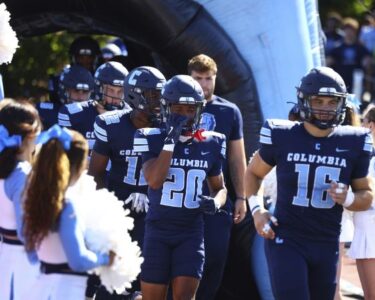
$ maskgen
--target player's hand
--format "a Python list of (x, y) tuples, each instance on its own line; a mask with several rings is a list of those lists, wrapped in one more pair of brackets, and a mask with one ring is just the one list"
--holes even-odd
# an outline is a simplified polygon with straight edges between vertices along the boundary
[(213, 215), (218, 211), (220, 207), (220, 202), (219, 204), (216, 200), (215, 202), (215, 198), (208, 196), (202, 195), (197, 196), (201, 199), (199, 203), (201, 211), (206, 214)]
[(237, 199), (235, 202), (234, 215), (233, 214), (234, 223), (237, 224), (239, 223), (245, 218), (247, 210), (246, 201), (241, 199)]
[(333, 201), (341, 205), (345, 202), (347, 196), (348, 190), (348, 186), (342, 183), (338, 183), (334, 181), (331, 181), (331, 184), (329, 190), (328, 188), (328, 193), (331, 197)]
[(130, 204), (131, 202), (131, 204), (130, 208), (137, 213), (147, 212), (149, 207), (149, 200), (147, 196), (147, 195), (140, 193), (131, 193), (128, 198), (124, 201), (125, 205)]
[(254, 213), (253, 217), (256, 230), (259, 235), (267, 239), (274, 239), (275, 235), (275, 234), (270, 225), (271, 225), (272, 222), (275, 226), (279, 226), (278, 225), (277, 219), (273, 216), (266, 210), (262, 209), (264, 210), (259, 210)]
[(173, 145), (177, 143), (181, 134), (183, 128), (187, 123), (189, 119), (188, 117), (178, 114), (171, 113), (168, 118), (166, 126), (167, 134), (167, 136), (165, 140), (165, 144), (169, 145), (169, 143)]

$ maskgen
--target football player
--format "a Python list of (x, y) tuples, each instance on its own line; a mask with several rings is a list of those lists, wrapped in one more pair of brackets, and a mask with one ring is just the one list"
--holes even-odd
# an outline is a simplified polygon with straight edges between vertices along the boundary
[[(227, 195), (222, 173), (222, 161), (225, 155), (225, 138), (222, 134), (208, 132), (204, 135), (198, 128), (201, 113), (205, 102), (202, 88), (192, 77), (185, 75), (176, 75), (167, 82), (162, 91), (162, 99), (161, 116), (166, 125), (161, 128), (146, 128), (137, 131), (134, 141), (134, 151), (142, 153), (142, 161), (144, 174), (148, 184), (148, 196), (150, 200), (150, 206), (147, 214), (143, 250), (144, 262), (142, 266), (141, 277), (142, 296), (144, 300), (157, 300), (166, 299), (168, 284), (172, 285), (174, 299), (193, 299), (202, 275), (204, 259), (203, 213), (215, 214), (224, 203)], [(206, 178), (211, 192), (211, 196), (202, 196), (202, 185)]]
[[(89, 71), (93, 75), (97, 65), (100, 52), (100, 48), (98, 42), (88, 36), (80, 36), (74, 40), (70, 46), (69, 50), (70, 64), (64, 70), (70, 67), (70, 65), (78, 65), (83, 67)], [(56, 123), (57, 118), (57, 114), (62, 104), (60, 97), (61, 97), (60, 80), (60, 74), (56, 75), (54, 74), (49, 76), (48, 82), (49, 100), (48, 102), (44, 102), (40, 104), (40, 109), (37, 107), (43, 121), (44, 129), (48, 128)]]
[(60, 98), (64, 104), (67, 104), (75, 102), (81, 102), (89, 100), (92, 92), (94, 91), (94, 79), (90, 72), (86, 69), (78, 65), (73, 65), (68, 68), (64, 69), (60, 76), (60, 88), (61, 94)]
[(58, 115), (58, 124), (80, 132), (88, 141), (90, 150), (91, 150), (95, 141), (94, 130), (94, 124), (96, 116), (107, 111), (125, 108), (125, 103), (123, 99), (123, 88), (125, 77), (127, 76), (128, 72), (124, 66), (116, 62), (107, 62), (102, 65), (96, 70), (94, 78), (95, 82), (94, 100), (90, 100), (81, 102), (76, 102), (64, 105), (61, 108)]
[[(109, 190), (114, 192), (119, 199), (125, 201), (124, 205), (131, 209), (131, 215), (134, 219), (134, 228), (130, 233), (142, 248), (144, 232), (144, 219), (148, 209), (147, 184), (141, 169), (141, 160), (140, 153), (133, 151), (133, 143), (135, 131), (139, 128), (159, 126), (160, 104), (161, 90), (166, 81), (164, 75), (156, 68), (144, 66), (133, 69), (127, 76), (124, 84), (125, 100), (132, 109), (111, 111), (97, 116), (94, 126), (95, 142), (89, 167), (89, 174), (94, 176), (99, 188), (106, 186), (106, 181)], [(109, 294), (103, 288), (97, 294), (98, 299), (104, 299), (104, 294)], [(140, 291), (139, 282), (133, 284), (132, 292)], [(111, 165), (107, 181), (106, 167), (110, 159)], [(107, 295), (107, 300), (112, 296)]]
[[(327, 67), (319, 67), (311, 70), (301, 81), (297, 93), (301, 122), (295, 122), (275, 120), (267, 120), (261, 130), (261, 148), (255, 154), (246, 171), (246, 190), (257, 233), (267, 239), (265, 245), (274, 295), (276, 299), (333, 299), (335, 292), (335, 283), (341, 218), (343, 207), (354, 211), (367, 209), (371, 205), (372, 193), (368, 169), (372, 146), (371, 135), (363, 128), (339, 125), (344, 121), (347, 94), (345, 83), (339, 74)], [(263, 177), (271, 170), (273, 166), (277, 166), (276, 172), (278, 192), (274, 216), (262, 208), (257, 193)]]
[[(205, 244), (206, 258), (204, 268), (204, 273), (197, 292), (197, 300), (213, 300), (219, 287), (223, 274), (227, 256), (233, 222), (237, 224), (243, 220), (247, 211), (244, 186), (244, 175), (246, 167), (246, 163), (243, 134), (243, 122), (241, 113), (238, 107), (234, 104), (214, 94), (217, 71), (217, 66), (214, 60), (210, 57), (203, 54), (192, 57), (188, 64), (188, 74), (198, 81), (204, 92), (207, 103), (203, 111), (201, 123), (201, 127), (207, 130), (212, 130), (226, 135), (227, 147), (227, 159), (224, 164), (223, 171), (226, 184), (228, 188), (228, 198), (233, 201), (227, 201), (222, 213), (213, 215), (204, 215)], [(204, 194), (208, 194), (208, 189), (206, 184), (204, 184)], [(234, 214), (232, 213), (233, 208), (234, 203)]]

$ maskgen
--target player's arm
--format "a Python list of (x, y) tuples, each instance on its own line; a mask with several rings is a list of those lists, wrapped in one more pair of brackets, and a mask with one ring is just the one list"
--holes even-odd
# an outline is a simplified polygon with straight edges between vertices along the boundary
[(227, 190), (224, 183), (224, 178), (222, 173), (216, 176), (207, 177), (207, 181), (210, 192), (210, 196), (214, 198), (216, 203), (220, 203), (220, 207), (224, 205), (226, 201), (227, 197)]
[(164, 145), (160, 153), (157, 158), (153, 158), (148, 160), (143, 163), (143, 171), (147, 182), (149, 186), (153, 189), (158, 189), (163, 185), (168, 173), (170, 166), (171, 159), (173, 155), (174, 149), (178, 141), (183, 127), (187, 123), (188, 117), (177, 114), (171, 114), (167, 122), (167, 129), (168, 127), (167, 135), (164, 141)]
[(337, 203), (342, 205), (349, 210), (354, 211), (363, 211), (369, 209), (372, 203), (373, 196), (372, 184), (372, 180), (370, 176), (365, 177), (353, 179), (351, 183), (352, 191), (348, 190), (347, 186), (341, 183), (331, 183), (331, 187), (328, 191), (333, 200)]
[(110, 148), (110, 143), (104, 116), (98, 115), (95, 120), (94, 126), (95, 142), (91, 153), (91, 157), (88, 170), (88, 174), (94, 177), (97, 184), (98, 189), (106, 187), (105, 181), (106, 174), (106, 170), (110, 156), (109, 158)]
[(67, 105), (63, 105), (60, 109), (58, 113), (58, 125), (62, 126), (63, 127), (72, 128), (72, 122), (71, 124), (70, 114), (66, 106)]
[(348, 186), (342, 183), (331, 182), (331, 186), (328, 190), (329, 194), (335, 202), (342, 205), (348, 209), (354, 211), (358, 211), (367, 210), (371, 205), (373, 197), (373, 189), (371, 176), (369, 173), (369, 169), (370, 161), (373, 149), (373, 145), (372, 138), (369, 132), (367, 132), (364, 138), (361, 154), (357, 159), (351, 174), (352, 178), (350, 184), (352, 188), (352, 191), (348, 191)]
[(246, 214), (247, 210), (246, 203), (244, 181), (244, 176), (246, 168), (246, 162), (244, 146), (244, 141), (242, 137), (241, 139), (229, 141), (228, 146), (228, 162), (231, 179), (235, 190), (236, 196), (234, 215), (234, 222), (237, 223), (241, 222), (244, 218)]
[(274, 238), (274, 233), (272, 229), (267, 232), (264, 231), (264, 227), (269, 221), (271, 216), (263, 207), (263, 201), (257, 198), (257, 194), (260, 188), (263, 178), (271, 171), (273, 167), (265, 162), (257, 151), (250, 161), (245, 174), (245, 187), (246, 195), (249, 199), (249, 204), (254, 221), (255, 226), (258, 234), (266, 238)]
[(150, 159), (143, 164), (143, 170), (145, 178), (149, 186), (153, 189), (158, 189), (163, 185), (168, 173), (170, 166), (171, 158), (172, 160), (173, 151), (163, 150), (160, 153), (158, 157)]
[(108, 164), (109, 158), (109, 157), (105, 155), (103, 155), (93, 150), (92, 152), (88, 170), (88, 174), (94, 177), (95, 180), (97, 184), (97, 189), (104, 188), (106, 185), (105, 186), (106, 168)]

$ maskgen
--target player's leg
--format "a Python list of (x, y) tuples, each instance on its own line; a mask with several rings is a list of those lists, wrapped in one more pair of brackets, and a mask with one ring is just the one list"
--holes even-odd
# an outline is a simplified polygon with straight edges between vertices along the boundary
[(299, 245), (293, 241), (278, 236), (273, 240), (266, 240), (265, 245), (266, 255), (270, 273), (272, 288), (275, 299), (282, 300), (292, 300), (309, 299), (308, 278), (308, 265), (304, 255), (303, 254), (303, 249), (300, 249)]
[(141, 280), (142, 300), (165, 300), (166, 298), (168, 285), (151, 283), (145, 282)]
[(191, 230), (187, 233), (181, 234), (178, 243), (173, 250), (171, 267), (171, 271), (173, 280), (172, 281), (173, 299), (186, 300), (194, 299), (203, 272), (204, 258), (204, 245), (203, 232), (202, 228), (198, 228), (195, 230)]
[(142, 300), (162, 300), (166, 299), (168, 286), (171, 276), (171, 270), (170, 272), (172, 254), (170, 244), (174, 240), (168, 236), (168, 232), (161, 230), (150, 224), (146, 224), (143, 248), (142, 254), (144, 258), (144, 261), (141, 267), (141, 282)]
[(310, 299), (313, 300), (332, 300), (334, 297), (336, 289), (336, 282), (337, 266), (339, 255), (339, 243), (335, 241), (336, 242), (314, 242), (310, 244), (310, 253), (312, 262), (309, 269), (309, 277)]
[(199, 283), (199, 279), (192, 277), (184, 276), (181, 276), (177, 277), (172, 280), (173, 294), (173, 299), (176, 300), (189, 300), (194, 299)]
[(203, 275), (197, 293), (196, 300), (210, 300), (214, 299), (222, 279), (228, 252), (231, 232), (233, 222), (232, 221), (232, 215), (222, 212), (212, 216), (208, 215), (204, 215), (205, 222), (204, 227), (205, 249), (205, 262)]

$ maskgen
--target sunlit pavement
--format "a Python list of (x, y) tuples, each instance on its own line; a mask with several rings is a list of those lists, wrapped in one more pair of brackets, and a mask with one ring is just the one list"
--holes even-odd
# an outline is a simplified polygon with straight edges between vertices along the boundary
[(352, 299), (363, 299), (363, 293), (360, 282), (356, 266), (355, 260), (352, 259), (344, 255), (343, 260), (342, 272), (341, 277), (341, 288), (343, 299), (347, 300)]

